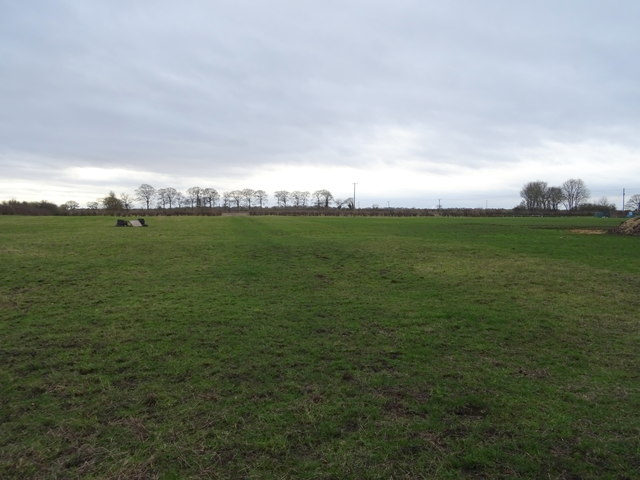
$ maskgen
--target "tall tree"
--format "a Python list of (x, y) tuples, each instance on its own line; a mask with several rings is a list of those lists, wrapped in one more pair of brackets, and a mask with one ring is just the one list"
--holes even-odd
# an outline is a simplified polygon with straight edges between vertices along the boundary
[(181, 195), (175, 188), (171, 187), (166, 187), (164, 190), (164, 195), (169, 208), (171, 209), (176, 202), (178, 195)]
[(139, 188), (135, 190), (137, 200), (145, 203), (147, 211), (149, 210), (151, 201), (152, 201), (156, 194), (156, 190), (153, 186), (146, 184), (142, 184)]
[(527, 183), (521, 190), (520, 195), (523, 200), (524, 206), (529, 210), (545, 208), (545, 204), (547, 193), (547, 183), (538, 179), (537, 181)]
[(241, 203), (244, 197), (242, 191), (238, 190), (233, 190), (228, 193), (230, 194), (229, 195), (230, 201), (234, 204), (236, 208), (240, 208)]
[(158, 207), (163, 209), (167, 207), (168, 202), (166, 188), (161, 188), (156, 191), (156, 197), (158, 201)]
[(627, 200), (625, 204), (625, 208), (634, 211), (640, 211), (640, 194), (634, 194)]
[(224, 191), (222, 197), (223, 207), (226, 208), (230, 208), (231, 204), (231, 196), (230, 192), (226, 191)]
[(562, 191), (561, 187), (548, 187), (546, 191), (545, 202), (545, 208), (551, 210), (558, 210), (559, 206), (564, 199), (564, 195)]
[(314, 192), (313, 192), (312, 196), (314, 197), (316, 205), (317, 208), (321, 207), (322, 197), (321, 192), (322, 191), (318, 190)]
[(258, 204), (261, 209), (264, 205), (266, 205), (268, 198), (268, 193), (263, 190), (257, 190), (255, 191), (254, 192), (254, 198), (258, 203)]
[(101, 202), (106, 211), (115, 212), (123, 210), (123, 203), (116, 195), (113, 191), (110, 191), (108, 195), (101, 200)]
[(191, 204), (191, 207), (202, 207), (202, 191), (201, 187), (195, 186), (194, 187), (190, 187), (187, 191)]
[(307, 191), (296, 191), (298, 190), (291, 192), (291, 198), (294, 206), (298, 207), (302, 206), (306, 206), (307, 203), (310, 195), (311, 194)]
[(286, 207), (290, 197), (290, 191), (281, 190), (279, 191), (274, 192), (274, 197), (276, 198), (277, 204), (277, 205), (282, 207)]
[(564, 199), (563, 202), (567, 210), (572, 210), (577, 209), (580, 205), (582, 203), (590, 197), (590, 193), (584, 182), (580, 179), (569, 179), (562, 184), (562, 191), (564, 195)]
[(122, 203), (124, 209), (127, 211), (131, 209), (133, 204), (133, 200), (131, 196), (129, 194), (125, 193), (121, 193), (119, 197)]
[(293, 191), (290, 193), (291, 201), (293, 206), (297, 207), (301, 206), (302, 200), (302, 193), (303, 192), (295, 190), (297, 191)]
[(251, 208), (251, 204), (253, 197), (254, 199), (255, 190), (247, 188), (248, 189), (243, 189), (241, 192), (245, 205), (249, 208)]
[(331, 192), (325, 189), (314, 191), (313, 195), (316, 200), (316, 206), (321, 207), (328, 208), (330, 203), (333, 199)]
[(212, 208), (216, 205), (220, 197), (220, 196), (216, 189), (212, 188), (204, 188), (202, 191), (202, 196), (204, 204)]
[(180, 208), (188, 206), (189, 202), (189, 201), (185, 195), (181, 192), (177, 191), (173, 200), (174, 204), (179, 208)]

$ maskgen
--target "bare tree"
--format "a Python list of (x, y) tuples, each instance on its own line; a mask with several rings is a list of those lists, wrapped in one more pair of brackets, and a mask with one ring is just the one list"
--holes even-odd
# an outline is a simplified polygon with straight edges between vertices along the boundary
[(231, 202), (235, 203), (236, 208), (240, 208), (241, 203), (244, 197), (242, 191), (238, 190), (234, 190), (229, 192), (229, 197)]
[(164, 209), (168, 203), (167, 193), (166, 188), (161, 188), (156, 191), (156, 197), (158, 201), (158, 207)]
[(595, 204), (596, 206), (600, 207), (604, 210), (611, 212), (616, 210), (616, 205), (612, 202), (610, 202), (608, 198), (606, 196), (602, 196)]
[(348, 207), (346, 208), (353, 209), (354, 204), (353, 199), (350, 197), (343, 200), (344, 199), (334, 199), (334, 201), (333, 201), (335, 205), (338, 209), (342, 209), (344, 207)]
[(171, 209), (176, 201), (178, 195), (182, 195), (174, 188), (172, 187), (168, 187), (164, 189), (164, 194), (166, 202), (168, 203), (168, 207)]
[(72, 200), (65, 202), (62, 206), (63, 209), (67, 211), (72, 212), (78, 209), (80, 206), (78, 202)]
[(537, 181), (527, 183), (521, 190), (520, 195), (523, 199), (524, 206), (529, 210), (545, 208), (545, 204), (547, 195), (547, 183), (538, 179)]
[(248, 189), (243, 189), (241, 192), (245, 205), (249, 208), (251, 208), (251, 202), (254, 197), (255, 191), (255, 190), (246, 188)]
[(294, 206), (300, 207), (301, 206), (305, 206), (307, 205), (310, 194), (308, 191), (293, 191), (290, 195)]
[(290, 192), (283, 190), (278, 191), (274, 192), (274, 196), (276, 199), (278, 206), (285, 207), (287, 206), (287, 203), (290, 197)]
[(560, 187), (548, 187), (546, 191), (545, 200), (545, 208), (551, 210), (558, 210), (559, 206), (564, 200), (564, 195)]
[(569, 179), (562, 184), (562, 191), (564, 195), (563, 202), (567, 210), (573, 210), (578, 208), (585, 200), (589, 198), (590, 193), (584, 182), (580, 179)]
[(231, 196), (230, 192), (226, 191), (222, 194), (223, 207), (228, 208), (230, 208), (231, 204)]
[(190, 187), (187, 191), (191, 204), (191, 207), (202, 207), (202, 191), (201, 187), (195, 186), (194, 187)]
[(178, 206), (178, 208), (182, 208), (183, 207), (188, 206), (189, 202), (188, 198), (181, 192), (177, 191), (173, 200), (174, 204)]
[(316, 200), (316, 206), (321, 207), (328, 208), (330, 203), (333, 199), (331, 192), (325, 189), (321, 189), (323, 190), (318, 190), (313, 193), (313, 195)]
[(119, 197), (122, 203), (124, 209), (127, 211), (131, 209), (133, 204), (133, 199), (129, 194), (125, 193), (121, 193)]
[(290, 194), (292, 205), (298, 207), (302, 205), (302, 193), (303, 192), (295, 190), (297, 191), (292, 191)]
[(146, 184), (142, 184), (139, 188), (135, 190), (136, 195), (136, 199), (145, 203), (147, 211), (149, 210), (151, 201), (152, 201), (156, 194), (155, 188), (153, 186)]
[(204, 204), (212, 208), (216, 205), (220, 197), (216, 189), (212, 188), (204, 188), (202, 191), (202, 196)]
[(87, 202), (87, 208), (91, 210), (95, 210), (99, 208), (99, 203), (96, 201), (90, 201), (92, 202)]
[(263, 190), (257, 190), (255, 191), (254, 192), (254, 198), (258, 203), (260, 208), (261, 208), (265, 205), (266, 205), (268, 198), (268, 193)]
[(314, 196), (316, 207), (320, 207), (322, 203), (322, 197), (321, 192), (322, 191), (318, 190), (312, 193), (313, 198)]
[(640, 194), (635, 194), (630, 197), (629, 198), (625, 204), (625, 208), (634, 211), (640, 211)]

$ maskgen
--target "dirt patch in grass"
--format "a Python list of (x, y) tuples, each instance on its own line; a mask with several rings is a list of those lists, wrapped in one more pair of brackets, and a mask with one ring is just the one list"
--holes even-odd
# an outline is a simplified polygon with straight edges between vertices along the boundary
[(570, 229), (569, 232), (577, 234), (596, 235), (603, 234), (607, 233), (607, 230), (599, 229)]

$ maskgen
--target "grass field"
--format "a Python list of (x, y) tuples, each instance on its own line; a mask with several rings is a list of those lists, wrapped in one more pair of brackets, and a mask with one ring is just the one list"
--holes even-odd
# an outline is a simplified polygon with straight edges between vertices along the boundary
[(150, 217), (148, 228), (115, 228), (109, 217), (0, 217), (0, 479), (57, 478), (401, 479), (516, 478), (547, 479), (634, 479), (640, 473), (640, 238), (587, 234), (619, 224), (620, 220), (585, 218), (518, 218), (496, 219), (432, 218)]

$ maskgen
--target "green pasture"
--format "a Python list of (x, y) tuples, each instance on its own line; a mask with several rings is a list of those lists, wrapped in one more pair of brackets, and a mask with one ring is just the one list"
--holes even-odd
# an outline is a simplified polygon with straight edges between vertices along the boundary
[(466, 479), (632, 479), (640, 476), (640, 238), (597, 233), (617, 225), (622, 220), (587, 218), (496, 218), (148, 217), (149, 228), (116, 228), (112, 217), (26, 217), (0, 216), (0, 479)]

